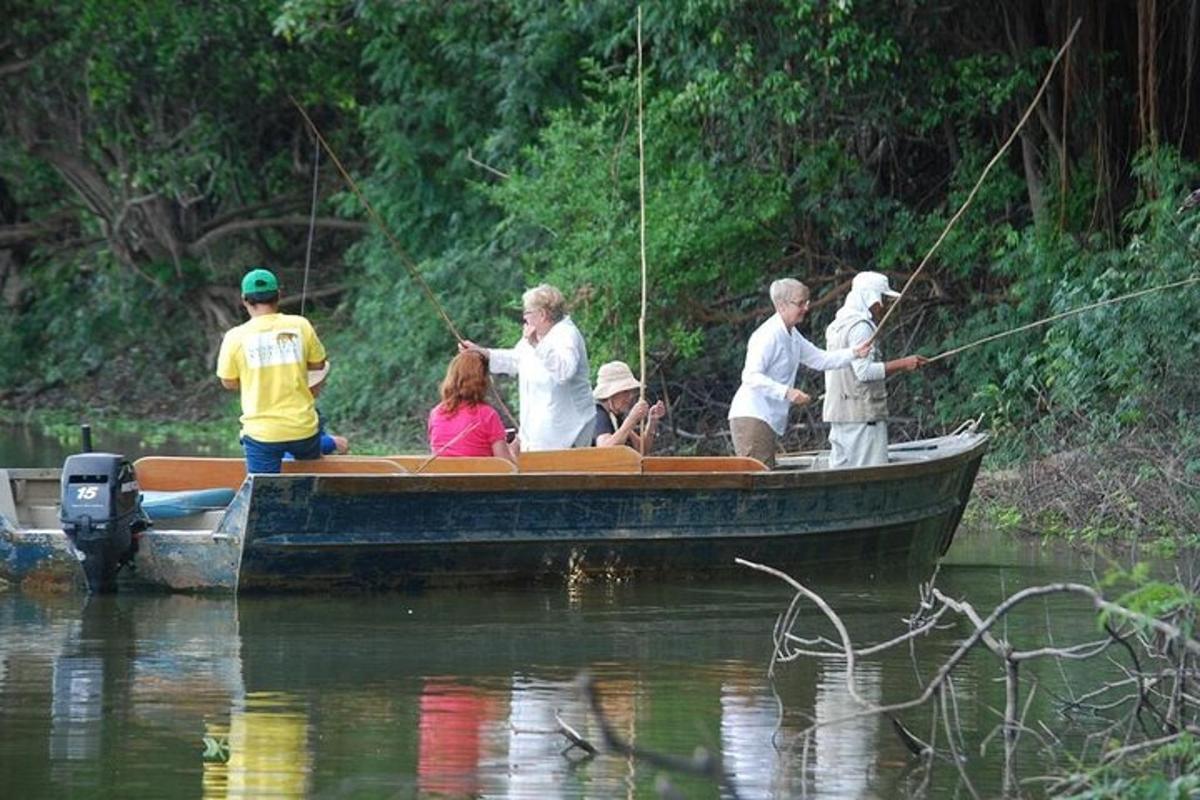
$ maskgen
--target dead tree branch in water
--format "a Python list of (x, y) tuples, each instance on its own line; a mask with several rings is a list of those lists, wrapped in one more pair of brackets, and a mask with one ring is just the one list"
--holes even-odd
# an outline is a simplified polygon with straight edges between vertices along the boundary
[[(1016, 747), (1023, 732), (1061, 749), (1061, 741), (1044, 722), (1026, 723), (1037, 682), (1023, 681), (1030, 686), (1025, 703), (1021, 704), (1022, 664), (1048, 658), (1059, 664), (1098, 658), (1116, 649), (1125, 654), (1128, 665), (1109, 655), (1108, 662), (1126, 677), (1078, 695), (1059, 699), (1059, 713), (1068, 718), (1071, 711), (1087, 707), (1095, 713), (1123, 712), (1102, 730), (1085, 737), (1085, 749), (1102, 742), (1101, 763), (1110, 766), (1188, 734), (1200, 734), (1200, 704), (1190, 688), (1200, 673), (1200, 641), (1195, 635), (1198, 607), (1195, 590), (1180, 589), (1189, 600), (1162, 604), (1167, 610), (1158, 616), (1108, 601), (1098, 590), (1084, 584), (1063, 582), (1024, 588), (1007, 597), (984, 616), (965, 600), (949, 597), (930, 583), (921, 586), (918, 610), (905, 621), (909, 631), (876, 645), (855, 646), (843, 620), (823, 597), (778, 569), (736, 558), (737, 563), (783, 580), (797, 593), (776, 621), (769, 671), (801, 657), (845, 662), (845, 689), (860, 709), (830, 720), (815, 721), (800, 733), (805, 761), (814, 730), (880, 714), (889, 719), (909, 752), (925, 758), (936, 754), (936, 722), (940, 715), (950, 761), (955, 764), (967, 793), (977, 796), (965, 772), (966, 751), (962, 745), (953, 676), (970, 652), (981, 647), (999, 660), (1003, 669), (1004, 705), (999, 725), (982, 741), (981, 752), (993, 736), (1001, 733), (1005, 748), (1003, 781), (1006, 794), (1017, 791)], [(952, 620), (969, 623), (969, 630), (913, 698), (885, 704), (870, 702), (858, 689), (856, 669), (861, 660), (953, 626)], [(1096, 614), (1106, 637), (1062, 646), (1051, 644), (1021, 651), (1004, 634), (1008, 614), (1031, 599), (1057, 597), (1082, 598)], [(801, 635), (796, 630), (805, 601), (818, 608), (837, 634), (834, 638)], [(928, 742), (922, 741), (899, 721), (897, 714), (928, 704), (935, 722)], [(1091, 775), (1056, 781), (1056, 788), (1079, 792)], [(1090, 702), (1122, 688), (1125, 692), (1117, 700), (1103, 704)]]
[[(733, 777), (726, 772), (719, 756), (715, 756), (703, 747), (697, 747), (691, 758), (661, 753), (630, 743), (618, 734), (605, 713), (594, 678), (589, 673), (582, 673), (578, 679), (579, 687), (600, 727), (604, 746), (607, 751), (637, 760), (674, 773), (703, 777), (716, 782), (731, 800), (737, 800), (738, 794)], [(673, 790), (668, 781), (659, 780), (656, 784), (660, 793), (669, 795)]]

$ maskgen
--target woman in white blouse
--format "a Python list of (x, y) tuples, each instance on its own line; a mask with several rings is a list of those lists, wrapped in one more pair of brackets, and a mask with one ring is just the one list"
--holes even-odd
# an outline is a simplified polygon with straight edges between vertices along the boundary
[[(776, 313), (755, 330), (748, 343), (741, 384), (732, 401), (728, 416), (735, 455), (754, 457), (773, 468), (778, 438), (785, 434), (790, 408), (810, 403), (810, 396), (794, 386), (800, 363), (816, 371), (837, 369), (850, 364), (857, 352), (849, 348), (827, 352), (815, 346), (795, 329), (809, 309), (809, 289), (797, 279), (785, 278), (774, 281), (770, 287), (770, 297)], [(869, 352), (869, 346), (859, 348), (859, 356)]]
[(565, 299), (561, 291), (549, 284), (541, 284), (523, 294), (523, 331), (521, 339), (511, 348), (484, 348), (466, 339), (460, 344), (459, 350), (473, 349), (486, 351), (491, 373), (518, 375), (520, 429), (516, 447), (529, 451), (589, 446), (592, 440), (595, 416), (589, 377), (590, 373), (585, 343), (579, 331), (565, 311)]

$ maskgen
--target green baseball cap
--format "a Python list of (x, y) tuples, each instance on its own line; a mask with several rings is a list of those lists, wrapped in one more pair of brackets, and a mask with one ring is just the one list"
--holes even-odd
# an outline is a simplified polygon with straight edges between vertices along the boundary
[(269, 270), (262, 268), (255, 268), (244, 276), (241, 283), (241, 291), (243, 296), (278, 293), (278, 283), (275, 275)]

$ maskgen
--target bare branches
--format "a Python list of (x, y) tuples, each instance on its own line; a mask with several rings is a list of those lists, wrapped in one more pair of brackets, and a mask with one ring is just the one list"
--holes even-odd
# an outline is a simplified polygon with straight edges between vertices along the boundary
[[(249, 230), (289, 226), (294, 227), (308, 227), (311, 219), (302, 213), (274, 217), (260, 218), (249, 218), (232, 220), (214, 228), (187, 245), (188, 252), (194, 255), (200, 255), (218, 240), (231, 235)], [(319, 217), (311, 221), (314, 226), (323, 228), (363, 233), (367, 232), (370, 227), (367, 223), (333, 217)]]
[(578, 677), (579, 687), (601, 729), (605, 749), (616, 754), (632, 758), (672, 772), (703, 777), (713, 780), (725, 789), (728, 797), (737, 800), (738, 794), (732, 776), (726, 773), (719, 756), (715, 756), (702, 747), (698, 747), (690, 758), (661, 753), (632, 744), (619, 735), (605, 714), (594, 679), (586, 672)]
[[(984, 616), (966, 600), (949, 597), (931, 584), (922, 587), (919, 607), (907, 621), (908, 631), (879, 644), (856, 648), (841, 617), (820, 595), (781, 571), (737, 558), (737, 563), (786, 581), (797, 593), (776, 622), (770, 673), (779, 665), (804, 657), (845, 661), (846, 691), (859, 707), (857, 711), (814, 723), (798, 734), (806, 749), (815, 729), (873, 715), (886, 715), (906, 748), (914, 755), (934, 756), (934, 737), (924, 743), (898, 720), (896, 713), (929, 703), (935, 721), (939, 714), (950, 758), (959, 770), (964, 790), (976, 797), (963, 765), (966, 750), (960, 740), (953, 675), (969, 653), (981, 646), (1001, 661), (1004, 699), (999, 726), (985, 738), (982, 747), (998, 732), (1003, 734), (1006, 794), (1018, 791), (1016, 755), (1020, 735), (1030, 733), (1046, 747), (1063, 745), (1050, 726), (1040, 720), (1027, 723), (1038, 682), (1023, 677), (1022, 664), (1042, 659), (1081, 661), (1104, 656), (1114, 645), (1128, 653), (1130, 667), (1107, 661), (1127, 677), (1068, 698), (1058, 698), (1061, 715), (1084, 709), (1101, 719), (1110, 714), (1119, 715), (1108, 726), (1086, 738), (1103, 745), (1106, 765), (1177, 740), (1185, 732), (1200, 733), (1200, 707), (1188, 687), (1200, 674), (1200, 642), (1194, 635), (1197, 604), (1176, 606), (1160, 617), (1107, 600), (1098, 590), (1084, 584), (1065, 582), (1028, 587), (1011, 594)], [(889, 703), (870, 702), (858, 689), (855, 672), (860, 660), (915, 641), (949, 625), (955, 619), (971, 627), (913, 698)], [(1107, 637), (1074, 643), (1018, 649), (1008, 639), (1006, 619), (1011, 612), (1031, 600), (1054, 597), (1082, 599), (1096, 614)], [(837, 634), (832, 638), (816, 635), (803, 636), (796, 632), (802, 605), (815, 605)], [(1027, 684), (1027, 695), (1022, 704), (1021, 689)], [(1112, 692), (1126, 689), (1113, 700)]]

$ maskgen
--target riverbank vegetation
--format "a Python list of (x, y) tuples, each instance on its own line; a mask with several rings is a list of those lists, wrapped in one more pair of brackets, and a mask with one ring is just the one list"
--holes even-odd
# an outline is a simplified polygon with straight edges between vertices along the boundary
[[(0, 282), (0, 404), (9, 408), (90, 408), (141, 419), (236, 421), (236, 403), (211, 376), (220, 334), (240, 319), (236, 281), (249, 265), (267, 265), (282, 274), (285, 309), (314, 318), (335, 367), (321, 407), (333, 426), (367, 448), (416, 449), (455, 339), (410, 273), (416, 268), (463, 335), (484, 343), (511, 343), (520, 328), (512, 307), (523, 288), (545, 279), (566, 289), (595, 365), (616, 357), (637, 365), (640, 291), (635, 6), (631, 3), (350, 4), (324, 0), (244, 0), (215, 4), (140, 3), (115, 14), (100, 0), (69, 5), (23, 0), (0, 47)], [(769, 313), (764, 287), (775, 277), (800, 276), (815, 292), (808, 332), (818, 343), (855, 269), (874, 268), (905, 282), (1009, 134), (1079, 13), (1083, 23), (1034, 115), (913, 286), (885, 337), (885, 351), (936, 353), (1094, 301), (1195, 276), (1200, 255), (1200, 209), (1180, 208), (1199, 179), (1198, 3), (1031, 4), (1005, 0), (983, 15), (975, 3), (688, 0), (644, 10), (649, 385), (672, 409), (660, 443), (676, 451), (725, 452), (726, 415), (750, 330)], [(996, 435), (995, 467), (1063, 451), (1116, 452), (1186, 488), (1200, 480), (1194, 438), (1200, 406), (1200, 290), (1194, 285), (1104, 308), (967, 351), (890, 385), (898, 438), (937, 433), (974, 417)], [(822, 445), (819, 407), (804, 411), (784, 444), (796, 448)], [(303, 107), (386, 228), (375, 223), (295, 105)], [(1187, 442), (1184, 460), (1162, 461), (1172, 442)]]

